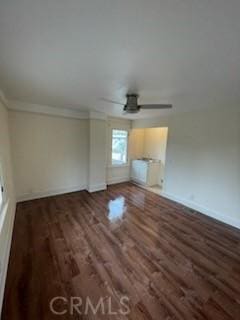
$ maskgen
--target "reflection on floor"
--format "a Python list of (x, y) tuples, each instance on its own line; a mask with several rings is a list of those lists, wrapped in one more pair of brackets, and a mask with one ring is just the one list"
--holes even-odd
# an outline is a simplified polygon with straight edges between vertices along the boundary
[(133, 182), (133, 183), (142, 188), (152, 192), (156, 194), (161, 195), (162, 191), (162, 187), (160, 185), (156, 185), (149, 187), (151, 186), (142, 185), (144, 184), (139, 184), (135, 182)]
[(124, 183), (110, 186), (106, 190), (92, 193), (82, 191), (18, 203), (15, 221), (2, 315), (1, 320), (167, 320), (207, 320), (239, 320), (240, 310), (240, 258), (239, 254), (240, 242), (240, 231), (146, 190), (130, 183)]
[(108, 219), (112, 222), (119, 220), (121, 220), (127, 208), (125, 204), (125, 198), (121, 196), (113, 200), (110, 200), (108, 204), (109, 213), (108, 214)]

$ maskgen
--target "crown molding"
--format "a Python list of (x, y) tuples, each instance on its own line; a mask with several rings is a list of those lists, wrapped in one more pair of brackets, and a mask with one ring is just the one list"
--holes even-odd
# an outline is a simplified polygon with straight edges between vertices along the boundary
[(78, 110), (67, 108), (59, 108), (50, 106), (35, 104), (28, 103), (14, 100), (10, 100), (8, 106), (9, 109), (14, 111), (25, 112), (35, 113), (42, 114), (71, 118), (78, 119), (89, 119), (89, 113)]
[(68, 118), (81, 119), (100, 120), (107, 121), (108, 117), (106, 113), (95, 111), (83, 111), (75, 109), (69, 108), (61, 108), (44, 105), (37, 104), (25, 102), (17, 100), (7, 100), (6, 97), (1, 89), (0, 90), (0, 102), (8, 109), (13, 111), (24, 112), (34, 113), (41, 114), (56, 116), (64, 117)]
[(86, 111), (84, 112), (76, 109), (66, 108), (60, 108), (44, 105), (35, 104), (14, 100), (10, 100), (8, 104), (8, 109), (15, 111), (24, 112), (28, 112), (42, 114), (57, 116), (72, 118), (79, 119), (94, 119), (107, 121), (107, 116), (105, 113), (94, 111)]
[(94, 111), (90, 111), (89, 114), (89, 119), (102, 120), (106, 121), (107, 119), (107, 115), (105, 113)]

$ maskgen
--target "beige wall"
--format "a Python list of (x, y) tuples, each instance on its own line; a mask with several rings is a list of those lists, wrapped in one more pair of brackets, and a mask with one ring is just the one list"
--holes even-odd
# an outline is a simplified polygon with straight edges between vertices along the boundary
[(6, 274), (9, 255), (10, 246), (15, 212), (15, 196), (12, 175), (12, 171), (10, 145), (9, 133), (8, 118), (8, 112), (4, 104), (0, 102), (0, 160), (4, 182), (5, 192), (5, 205), (2, 207), (0, 215), (0, 276), (0, 311), (1, 308), (5, 283)]
[(206, 214), (236, 226), (240, 227), (240, 110), (219, 110), (210, 111), (195, 111), (169, 117), (141, 120), (137, 120), (132, 123), (134, 128), (158, 127), (163, 126), (169, 128), (166, 161), (165, 180), (164, 189), (165, 195), (200, 211)]
[(161, 160), (162, 163), (165, 164), (166, 151), (167, 141), (168, 128), (148, 128), (144, 130), (144, 141), (143, 156), (146, 157)]
[(10, 111), (10, 119), (13, 154), (13, 163), (15, 178), (17, 199), (20, 200), (38, 198), (44, 196), (84, 189), (92, 191), (105, 188), (107, 183), (114, 183), (129, 180), (130, 172), (129, 162), (126, 166), (120, 167), (113, 167), (111, 164), (111, 129), (116, 128), (126, 129), (130, 131), (131, 125), (131, 121), (122, 119), (110, 118), (107, 120), (93, 118), (84, 120), (26, 112)]
[(161, 161), (161, 165), (160, 172), (158, 180), (158, 184), (162, 186), (164, 180), (165, 164), (166, 150), (167, 144), (168, 128), (144, 128), (140, 129), (132, 129), (131, 133), (130, 138), (131, 159), (135, 159), (145, 157), (150, 158), (157, 159)]
[(137, 159), (143, 157), (144, 151), (144, 129), (132, 129), (129, 138), (129, 142), (130, 156), (131, 160), (133, 159)]
[(106, 189), (106, 175), (107, 153), (107, 124), (106, 120), (94, 119), (90, 119), (89, 124), (89, 174), (88, 191), (92, 192)]
[(165, 164), (166, 150), (167, 142), (168, 128), (136, 128), (131, 130), (130, 139), (130, 151), (131, 159), (134, 159), (142, 157), (146, 157), (160, 160)]
[(168, 128), (147, 128), (145, 129), (144, 130), (144, 144), (143, 155), (144, 157), (156, 159), (161, 161), (160, 166), (160, 173), (158, 179), (158, 183), (162, 188), (164, 183), (165, 167), (166, 150), (167, 144)]
[(83, 120), (37, 114), (33, 113), (10, 111), (10, 121), (14, 171), (17, 200), (35, 198), (47, 195), (73, 191), (86, 188), (88, 183), (88, 161), (89, 149), (88, 133), (88, 120)]

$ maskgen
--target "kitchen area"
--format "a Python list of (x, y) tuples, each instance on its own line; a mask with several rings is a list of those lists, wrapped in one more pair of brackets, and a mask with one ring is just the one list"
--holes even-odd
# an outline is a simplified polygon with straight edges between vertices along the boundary
[(154, 192), (160, 194), (163, 187), (166, 156), (167, 141), (168, 133), (168, 128), (164, 128), (155, 128), (133, 129), (131, 134), (132, 146), (131, 164), (130, 175), (131, 180), (142, 187)]

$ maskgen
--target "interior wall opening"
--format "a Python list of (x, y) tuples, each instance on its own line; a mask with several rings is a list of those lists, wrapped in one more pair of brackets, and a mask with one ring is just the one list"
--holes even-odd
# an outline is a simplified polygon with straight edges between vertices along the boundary
[(132, 181), (156, 193), (160, 193), (163, 189), (164, 185), (164, 180), (166, 160), (166, 156), (168, 133), (168, 127), (155, 127), (153, 128), (144, 128), (132, 129), (130, 140), (131, 146), (131, 172), (130, 176)]

